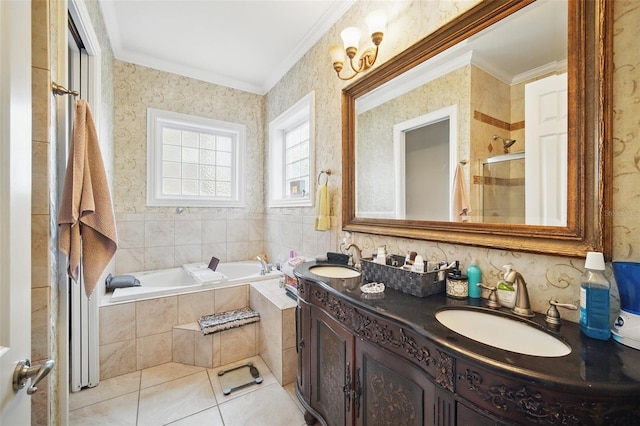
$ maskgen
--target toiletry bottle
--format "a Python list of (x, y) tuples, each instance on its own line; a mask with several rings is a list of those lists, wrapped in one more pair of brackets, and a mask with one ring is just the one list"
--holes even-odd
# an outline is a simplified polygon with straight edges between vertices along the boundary
[(605, 266), (603, 254), (598, 252), (588, 252), (585, 263), (585, 272), (582, 277), (581, 281), (580, 296), (580, 327), (582, 332), (589, 337), (602, 340), (608, 340), (610, 336), (610, 327), (609, 323), (610, 311), (610, 284), (604, 274)]
[(477, 284), (482, 282), (482, 274), (480, 268), (479, 268), (477, 259), (474, 259), (468, 267), (466, 273), (467, 271), (468, 283), (468, 296), (471, 298), (481, 298), (481, 288)]
[(407, 253), (403, 267), (405, 269), (409, 269), (411, 268), (410, 255), (411, 254)]
[(384, 265), (386, 265), (386, 246), (382, 246), (377, 249), (376, 263)]
[(502, 267), (506, 270), (502, 276), (503, 278), (498, 281), (496, 288), (497, 288), (496, 293), (499, 302), (501, 306), (509, 308), (513, 308), (515, 305), (515, 301), (516, 293), (515, 288), (516, 284), (512, 284), (503, 280), (509, 273), (511, 269), (511, 265), (507, 264)]
[(417, 255), (412, 266), (412, 271), (415, 272), (423, 273), (425, 265), (422, 256), (418, 255)]
[(458, 261), (456, 261), (456, 265), (455, 269), (447, 274), (445, 288), (447, 296), (454, 298), (463, 299), (468, 297), (468, 277), (462, 274), (460, 270)]

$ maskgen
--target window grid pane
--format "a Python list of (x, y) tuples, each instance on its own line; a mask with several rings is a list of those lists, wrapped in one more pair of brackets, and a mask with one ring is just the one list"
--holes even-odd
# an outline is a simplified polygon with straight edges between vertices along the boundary
[(161, 178), (163, 195), (186, 196), (199, 196), (211, 198), (232, 198), (234, 186), (233, 178), (236, 168), (235, 161), (237, 146), (236, 136), (222, 133), (208, 132), (201, 130), (188, 130), (163, 126), (162, 131), (162, 165)]
[(285, 144), (284, 156), (285, 184), (285, 193), (287, 197), (298, 197), (306, 195), (309, 187), (309, 159), (310, 155), (309, 148), (309, 141), (310, 137), (309, 130), (309, 122), (307, 121), (284, 133)]

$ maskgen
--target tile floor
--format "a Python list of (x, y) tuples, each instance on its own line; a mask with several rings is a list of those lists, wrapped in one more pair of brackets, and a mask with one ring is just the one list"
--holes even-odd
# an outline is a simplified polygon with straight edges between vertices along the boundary
[[(294, 383), (281, 387), (262, 359), (258, 356), (212, 369), (175, 363), (170, 363), (104, 380), (97, 387), (70, 394), (69, 425), (135, 425), (217, 426), (250, 425), (273, 426), (304, 426), (303, 410), (295, 397)], [(222, 387), (227, 386), (216, 373), (222, 369), (226, 370), (252, 360), (264, 381), (224, 396)]]

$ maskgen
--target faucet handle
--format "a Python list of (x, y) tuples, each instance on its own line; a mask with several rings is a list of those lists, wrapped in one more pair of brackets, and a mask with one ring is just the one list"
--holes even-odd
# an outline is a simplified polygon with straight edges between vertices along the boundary
[(560, 307), (572, 310), (577, 310), (577, 307), (575, 305), (566, 303), (560, 303), (553, 299), (549, 300), (549, 307), (546, 316), (545, 321), (551, 325), (560, 325), (562, 322), (559, 311), (558, 311), (557, 307)]
[(501, 306), (497, 299), (496, 293), (497, 287), (493, 286), (487, 286), (481, 283), (477, 283), (477, 286), (485, 289), (490, 291), (490, 293), (488, 299), (487, 306), (491, 308), (498, 308)]

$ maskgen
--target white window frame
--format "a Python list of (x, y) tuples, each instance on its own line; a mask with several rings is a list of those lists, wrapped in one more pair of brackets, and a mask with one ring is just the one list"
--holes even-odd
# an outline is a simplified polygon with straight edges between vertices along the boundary
[[(241, 124), (222, 121), (208, 118), (151, 108), (147, 108), (147, 206), (218, 207), (243, 207), (245, 187), (244, 174), (244, 164), (246, 153), (246, 126)], [(232, 178), (235, 184), (230, 198), (178, 195), (162, 195), (162, 128), (166, 125), (171, 125), (197, 132), (220, 131), (233, 134), (235, 141), (235, 172)]]
[[(315, 201), (315, 189), (316, 185), (315, 176), (315, 92), (311, 91), (269, 124), (269, 207), (306, 207), (313, 206)], [(284, 160), (285, 152), (285, 132), (298, 126), (307, 120), (309, 124), (309, 188), (306, 188), (306, 194), (302, 197), (288, 197), (285, 192), (286, 177)]]

